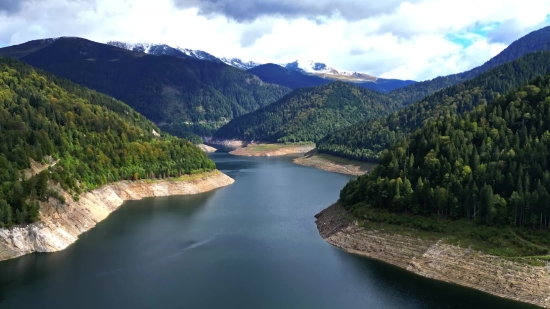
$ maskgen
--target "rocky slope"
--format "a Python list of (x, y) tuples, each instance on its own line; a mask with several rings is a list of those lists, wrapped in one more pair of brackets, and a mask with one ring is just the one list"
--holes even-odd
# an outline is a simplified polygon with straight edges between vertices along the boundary
[(40, 216), (40, 221), (23, 227), (17, 227), (9, 229), (0, 229), (0, 261), (18, 257), (27, 254), (35, 252), (56, 252), (64, 249), (77, 240), (79, 235), (94, 227), (97, 223), (103, 220), (127, 200), (137, 200), (148, 197), (155, 197), (175, 195), (197, 194), (232, 184), (235, 180), (218, 171), (198, 175), (187, 176), (176, 180), (158, 180), (152, 181), (148, 180), (132, 182), (124, 181), (111, 184), (81, 195), (78, 201), (73, 200), (69, 194), (63, 194), (67, 202), (64, 206), (52, 198), (47, 202), (41, 203)]
[(550, 264), (543, 268), (514, 262), (472, 250), (446, 244), (439, 240), (432, 241), (367, 229), (359, 226), (346, 220), (346, 212), (340, 204), (335, 204), (316, 215), (316, 223), (321, 236), (331, 244), (348, 252), (380, 260), (397, 266), (422, 276), (477, 289), (498, 296), (536, 305), (545, 308), (550, 308)]

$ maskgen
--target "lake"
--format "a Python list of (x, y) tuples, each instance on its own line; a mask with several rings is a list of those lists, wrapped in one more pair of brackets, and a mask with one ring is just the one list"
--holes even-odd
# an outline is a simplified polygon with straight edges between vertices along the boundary
[(249, 158), (232, 156), (226, 153), (215, 153), (209, 155), (221, 170), (236, 180), (233, 185), (203, 194), (129, 201), (64, 251), (50, 254), (34, 254), (0, 263), (0, 308), (278, 308), (422, 308), (519, 309), (536, 307), (502, 299), (470, 289), (424, 278), (384, 263), (352, 255), (331, 246), (318, 235), (313, 216), (337, 200), (340, 190), (351, 177), (292, 164), (292, 157)]

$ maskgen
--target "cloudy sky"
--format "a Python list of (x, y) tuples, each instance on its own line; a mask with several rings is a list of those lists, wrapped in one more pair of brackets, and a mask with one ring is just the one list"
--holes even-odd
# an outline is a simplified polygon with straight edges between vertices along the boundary
[(387, 78), (423, 80), (466, 70), (483, 63), (521, 36), (550, 24), (550, 0), (348, 0), (0, 0), (0, 46), (18, 44), (34, 39), (64, 36), (78, 36), (101, 42), (116, 40), (132, 42), (151, 42), (204, 50), (218, 56), (231, 56), (253, 61), (282, 63), (298, 59), (320, 61), (339, 69), (359, 71)]

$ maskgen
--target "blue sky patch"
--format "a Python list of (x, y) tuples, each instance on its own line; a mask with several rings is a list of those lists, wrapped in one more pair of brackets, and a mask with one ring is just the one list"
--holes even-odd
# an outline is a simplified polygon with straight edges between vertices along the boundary
[(494, 23), (486, 25), (476, 25), (470, 29), (466, 31), (457, 33), (450, 33), (445, 36), (448, 40), (465, 48), (471, 45), (476, 41), (481, 38), (486, 38), (490, 31), (496, 28), (501, 24), (498, 23)]

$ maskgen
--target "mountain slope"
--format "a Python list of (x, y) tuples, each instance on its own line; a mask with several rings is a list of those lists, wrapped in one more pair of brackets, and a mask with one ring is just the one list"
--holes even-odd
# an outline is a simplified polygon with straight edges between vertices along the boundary
[(536, 77), (550, 72), (550, 51), (534, 53), (486, 72), (470, 80), (442, 90), (425, 98), (419, 102), (410, 105), (384, 118), (373, 119), (329, 134), (317, 143), (319, 152), (365, 161), (376, 161), (379, 157), (381, 151), (387, 148), (428, 122), (437, 120), (448, 115), (460, 114), (491, 101), (501, 95), (526, 83)]
[(514, 42), (500, 53), (482, 65), (465, 72), (436, 78), (427, 81), (416, 83), (406, 87), (395, 90), (390, 93), (393, 99), (401, 101), (405, 105), (418, 101), (430, 94), (442, 89), (475, 77), (487, 71), (505, 63), (512, 61), (529, 53), (540, 51), (550, 50), (550, 26), (532, 32)]
[(262, 64), (256, 62), (250, 61), (244, 61), (240, 59), (236, 58), (231, 58), (221, 57), (220, 60), (225, 63), (229, 65), (245, 71), (253, 68), (260, 65)]
[[(151, 120), (157, 123), (165, 130), (175, 134), (191, 131), (204, 136), (209, 136), (213, 130), (235, 117), (239, 116), (276, 101), (290, 91), (288, 88), (264, 83), (255, 76), (224, 64), (187, 58), (149, 55), (77, 38), (60, 38), (47, 46), (21, 58), (22, 61), (101, 92), (105, 93), (125, 102)], [(1, 56), (6, 49), (0, 49)]]
[[(243, 120), (237, 119), (221, 129), (215, 135), (221, 138), (258, 139), (264, 139), (268, 137), (270, 141), (306, 140), (311, 141), (319, 141), (318, 146), (322, 151), (341, 156), (364, 160), (376, 160), (380, 150), (395, 142), (402, 130), (414, 130), (426, 119), (438, 114), (437, 109), (433, 114), (429, 111), (439, 106), (444, 98), (445, 91), (438, 96), (433, 96), (428, 103), (420, 103), (403, 112), (399, 112), (392, 116), (399, 118), (398, 124), (391, 128), (384, 119), (365, 118), (360, 124), (330, 135), (320, 141), (318, 137), (321, 128), (328, 128), (323, 125), (308, 125), (317, 129), (316, 134), (309, 136), (300, 129), (300, 121), (314, 124), (316, 120), (297, 117), (307, 113), (310, 107), (307, 103), (293, 105), (295, 111), (285, 116), (287, 122), (292, 122), (294, 129), (290, 130), (284, 129), (277, 130), (273, 128), (258, 130), (259, 126), (266, 127), (259, 123), (259, 119), (266, 123), (277, 123), (283, 125), (280, 121), (271, 118), (280, 118), (286, 108), (284, 104), (276, 104), (269, 110), (258, 110), (254, 119), (248, 118)], [(411, 103), (416, 102), (439, 90), (473, 78), (492, 67), (504, 62), (520, 54), (517, 50), (524, 51), (528, 48), (546, 48), (549, 44), (538, 44), (534, 45), (527, 43), (538, 40), (548, 42), (550, 38), (547, 33), (548, 27), (529, 34), (515, 42), (493, 59), (482, 66), (463, 73), (437, 78), (430, 81), (420, 82), (391, 92), (387, 94), (370, 94), (373, 105), (380, 104), (385, 111), (389, 113)], [(508, 88), (503, 88), (505, 84), (495, 79), (494, 83), (500, 83), (498, 88), (492, 88), (495, 92), (506, 91), (521, 84), (513, 83), (519, 81), (524, 83), (538, 75), (546, 73), (546, 59), (536, 59), (529, 60), (518, 68), (519, 77), (508, 83)], [(508, 77), (515, 76), (513, 64), (503, 71), (503, 75), (509, 73)], [(406, 115), (410, 111), (414, 110), (418, 106), (428, 109)], [(482, 77), (476, 82), (479, 87), (485, 87), (485, 81)], [(325, 134), (335, 131), (334, 125)], [(275, 139), (271, 137), (274, 131), (278, 132)], [(294, 136), (298, 130), (302, 132), (299, 137)], [(299, 109), (300, 105), (305, 109), (302, 113)], [(450, 95), (455, 95), (457, 87)], [(327, 117), (322, 117), (322, 121), (326, 121)], [(480, 104), (478, 98), (475, 104)], [(339, 125), (346, 123), (342, 120)], [(473, 106), (470, 101), (468, 106)], [(463, 109), (456, 112), (462, 113)]]
[(194, 58), (200, 60), (212, 61), (213, 62), (222, 63), (222, 61), (214, 56), (206, 52), (202, 51), (183, 48), (178, 47), (174, 48), (165, 44), (137, 43), (136, 44), (116, 41), (110, 41), (105, 44), (109, 45), (124, 49), (158, 56), (163, 55), (179, 57), (184, 58)]
[(337, 81), (343, 81), (352, 83), (358, 86), (363, 87), (381, 92), (389, 92), (396, 89), (408, 86), (417, 82), (410, 80), (386, 79), (378, 78), (368, 74), (357, 72), (352, 72), (340, 70), (330, 67), (323, 63), (308, 61), (295, 61), (293, 62), (281, 65), (283, 67), (289, 70), (304, 74), (305, 75), (318, 77), (327, 80), (328, 82)]
[[(461, 116), (449, 116), (427, 125), (412, 134), (409, 139), (399, 144), (383, 154), (378, 167), (370, 174), (351, 181), (341, 192), (340, 198), (346, 207), (357, 215), (369, 219), (380, 219), (381, 210), (385, 211), (452, 219), (465, 219), (488, 225), (523, 227), (542, 232), (539, 238), (530, 240), (531, 245), (523, 248), (532, 255), (548, 255), (550, 242), (546, 234), (549, 225), (550, 159), (550, 76), (537, 78), (528, 85), (500, 97), (488, 106), (481, 106)], [(429, 229), (431, 225), (423, 225), (423, 229)], [(489, 236), (478, 234), (484, 240)], [(412, 221), (410, 217), (402, 224)], [(500, 247), (507, 247), (501, 243)]]
[(372, 82), (355, 83), (355, 85), (367, 88), (384, 93), (388, 93), (397, 89), (406, 87), (414, 84), (418, 82), (410, 80), (389, 79), (377, 78), (376, 81)]
[(57, 38), (51, 38), (49, 39), (43, 39), (30, 41), (25, 43), (6, 47), (0, 48), (0, 56), (10, 57), (13, 58), (18, 59), (48, 46), (57, 40)]
[(293, 71), (275, 64), (264, 64), (248, 70), (246, 71), (257, 76), (265, 82), (281, 85), (293, 89), (323, 85), (331, 82), (331, 80), (324, 79), (316, 76), (306, 75), (297, 71)]
[[(152, 123), (123, 103), (107, 96), (36, 70), (30, 66), (9, 58), (0, 58), (0, 183), (0, 227), (31, 222), (38, 219), (38, 202), (56, 198), (63, 202), (57, 191), (51, 188), (51, 180), (75, 196), (84, 191), (93, 189), (106, 183), (123, 179), (149, 178), (156, 176), (175, 176), (196, 171), (214, 169), (215, 165), (203, 152), (186, 140), (158, 135), (158, 128)], [(50, 164), (50, 168), (35, 175), (24, 176), (23, 170), (31, 168), (31, 160)]]
[(336, 82), (318, 87), (297, 89), (277, 102), (251, 113), (232, 120), (215, 132), (214, 139), (229, 139), (252, 140), (275, 142), (297, 142), (316, 141), (331, 131), (347, 126), (362, 120), (384, 115), (395, 109), (398, 105), (384, 95), (371, 90), (354, 86), (348, 83), (340, 82)]
[(187, 57), (219, 63), (223, 63), (245, 71), (260, 65), (259, 63), (248, 61), (249, 62), (236, 58), (229, 58), (223, 57), (219, 58), (201, 50), (195, 50), (186, 48), (176, 47), (175, 48), (165, 44), (141, 43), (128, 43), (116, 41), (111, 41), (106, 43), (106, 44), (125, 49), (154, 55), (166, 55), (187, 58)]
[[(264, 81), (270, 83), (281, 85), (293, 89), (316, 86), (327, 84), (340, 79), (335, 77), (321, 74), (316, 74), (300, 69), (290, 69), (274, 64), (263, 64), (248, 70), (248, 72), (254, 74)], [(368, 79), (359, 79), (363, 82), (357, 82), (348, 80), (344, 80), (354, 85), (382, 92), (389, 92), (395, 89), (405, 87), (416, 82), (413, 81), (407, 81), (392, 79), (387, 79), (373, 78), (369, 76), (370, 81), (364, 81)]]
[(323, 63), (311, 61), (304, 61), (298, 60), (281, 66), (285, 67), (290, 70), (331, 79), (334, 80), (342, 80), (356, 82), (375, 81), (376, 77), (368, 74), (356, 72), (352, 72), (340, 70), (330, 67)]
[[(272, 64), (261, 64), (251, 61), (247, 62), (237, 58), (216, 57), (204, 51), (170, 46), (165, 44), (143, 43), (129, 43), (117, 41), (109, 41), (106, 44), (127, 50), (159, 56), (164, 55), (173, 56), (183, 58), (191, 58), (219, 63), (224, 63), (242, 70), (258, 75), (263, 81), (280, 85), (293, 89), (318, 85), (326, 84), (336, 80), (342, 80), (352, 82), (360, 86), (382, 92), (387, 92), (416, 83), (409, 80), (381, 79), (367, 74), (337, 70), (322, 63), (297, 61), (276, 67)], [(284, 74), (279, 67), (285, 68), (289, 71)], [(302, 79), (310, 81), (307, 82), (297, 82)]]
[[(174, 56), (184, 58), (191, 58), (219, 63), (224, 63), (237, 68), (258, 75), (264, 81), (284, 86), (293, 89), (318, 85), (326, 84), (336, 80), (341, 80), (355, 83), (360, 86), (382, 92), (387, 92), (413, 84), (416, 81), (391, 79), (381, 79), (364, 73), (350, 72), (335, 69), (324, 64), (310, 61), (297, 61), (276, 67), (272, 64), (262, 64), (251, 61), (247, 62), (237, 58), (216, 57), (204, 51), (170, 46), (165, 44), (141, 43), (129, 43), (117, 41), (110, 41), (105, 44), (132, 51), (155, 55), (163, 55)], [(317, 78), (316, 82), (298, 82), (297, 79), (301, 79), (308, 80), (312, 81)], [(283, 76), (280, 67), (286, 68), (289, 71)], [(286, 81), (287, 77), (293, 81)]]

